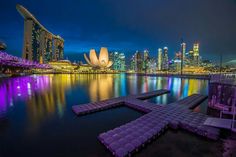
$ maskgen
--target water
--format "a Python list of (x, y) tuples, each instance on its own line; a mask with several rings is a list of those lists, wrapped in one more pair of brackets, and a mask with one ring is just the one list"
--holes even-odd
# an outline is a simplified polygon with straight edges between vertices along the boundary
[[(192, 79), (170, 78), (166, 77), (151, 77), (147, 78), (148, 81), (152, 80), (156, 85), (158, 88), (159, 89), (169, 89), (171, 92), (167, 94), (152, 98), (148, 100), (145, 101), (147, 101), (158, 104), (165, 105), (172, 103), (178, 100), (195, 93), (200, 93), (206, 95), (208, 95), (208, 81), (204, 80)], [(203, 103), (194, 109), (195, 112), (207, 113), (207, 101), (206, 99)]]
[[(109, 98), (150, 91), (163, 88), (171, 90), (171, 93), (163, 96), (145, 100), (159, 104), (167, 104), (194, 93), (199, 93), (206, 94), (208, 89), (208, 82), (205, 80), (183, 79), (179, 78), (149, 77), (123, 74), (71, 75), (64, 74), (62, 75), (37, 75), (9, 78), (0, 80), (0, 157), (22, 156), (26, 157), (37, 156), (51, 157), (58, 156), (88, 156), (92, 157), (99, 156), (112, 156), (96, 138), (101, 133), (131, 121), (143, 115), (144, 114), (126, 107), (121, 107), (80, 117), (78, 117), (72, 112), (71, 107), (77, 104), (81, 104), (93, 101), (103, 100)], [(221, 152), (221, 143), (210, 141), (182, 131), (175, 132), (171, 131), (167, 131), (164, 135), (137, 154), (139, 156), (157, 156), (174, 156), (175, 152), (182, 156), (192, 156), (192, 151), (199, 156), (206, 154), (208, 156), (218, 156)], [(205, 112), (207, 103), (203, 103), (201, 106), (195, 109), (196, 112)], [(188, 145), (187, 149), (180, 147), (180, 145)]]

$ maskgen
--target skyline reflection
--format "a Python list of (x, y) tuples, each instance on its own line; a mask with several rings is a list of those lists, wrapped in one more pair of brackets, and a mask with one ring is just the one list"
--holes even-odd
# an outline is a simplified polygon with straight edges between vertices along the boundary
[(163, 89), (161, 88), (169, 89), (171, 93), (160, 96), (149, 99), (148, 101), (159, 104), (168, 104), (178, 100), (182, 98), (186, 97), (195, 93), (199, 93), (207, 95), (208, 91), (208, 82), (207, 80), (189, 79), (178, 78), (168, 77), (164, 77), (160, 78), (161, 77), (157, 78), (157, 89)]
[(48, 88), (49, 83), (49, 79), (48, 76), (37, 76), (33, 75), (31, 76), (15, 77), (8, 79), (1, 79), (0, 82), (0, 115), (4, 114), (7, 110), (9, 107), (13, 107), (14, 105), (14, 101), (28, 99), (32, 97), (34, 91), (38, 91), (39, 92), (44, 90), (47, 88)]
[(0, 117), (5, 117), (9, 110), (18, 110), (23, 101), (23, 106), (25, 106), (25, 111), (19, 111), (19, 114), (23, 115), (28, 122), (29, 123), (28, 130), (35, 130), (48, 119), (53, 119), (53, 117), (63, 117), (66, 109), (67, 110), (71, 111), (71, 106), (73, 105), (102, 100), (114, 97), (125, 96), (131, 94), (135, 94), (161, 89), (169, 89), (171, 93), (145, 100), (159, 104), (167, 104), (194, 93), (198, 93), (207, 94), (208, 82), (205, 80), (183, 79), (179, 78), (157, 77), (132, 75), (120, 74), (96, 74), (92, 75), (88, 74), (62, 74), (60, 75), (37, 75), (18, 77), (10, 78), (1, 80), (0, 85)]
[(45, 119), (45, 122), (49, 117), (53, 117), (54, 114), (59, 117), (62, 117), (65, 111), (66, 107), (66, 95), (65, 97), (66, 92), (70, 90), (72, 87), (78, 83), (78, 77), (75, 75), (66, 74), (62, 75), (46, 75), (49, 79), (48, 86), (44, 91), (34, 91), (35, 94), (29, 99), (26, 102), (28, 118), (29, 119), (31, 124), (32, 124), (32, 128), (30, 129), (34, 129), (38, 127), (38, 124), (42, 123)]

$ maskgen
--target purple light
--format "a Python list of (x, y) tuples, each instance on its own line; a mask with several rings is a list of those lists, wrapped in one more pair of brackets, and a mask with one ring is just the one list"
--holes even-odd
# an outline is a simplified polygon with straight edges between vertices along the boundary
[(40, 64), (36, 62), (34, 62), (27, 60), (14, 56), (7, 54), (6, 52), (0, 51), (0, 65), (14, 67), (18, 67), (32, 69), (30, 68), (43, 69), (50, 69), (51, 67), (47, 64)]
[(5, 113), (10, 106), (13, 106), (13, 101), (17, 99), (29, 99), (33, 93), (42, 91), (49, 87), (50, 83), (50, 79), (49, 76), (39, 76), (35, 77), (31, 76), (26, 76), (24, 77), (18, 77), (10, 78), (6, 80), (2, 80), (4, 81), (0, 84), (0, 117), (1, 115), (1, 114)]

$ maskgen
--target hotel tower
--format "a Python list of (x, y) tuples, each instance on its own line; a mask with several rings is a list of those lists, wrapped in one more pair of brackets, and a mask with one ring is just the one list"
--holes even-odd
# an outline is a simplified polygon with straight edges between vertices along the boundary
[(23, 49), (23, 53), (22, 57), (27, 60), (34, 61), (41, 63), (46, 63), (50, 61), (54, 61), (61, 60), (63, 59), (64, 49), (64, 39), (57, 35), (55, 35), (50, 32), (42, 25), (39, 22), (27, 9), (20, 5), (16, 5), (16, 8), (20, 14), (21, 14), (24, 19), (24, 38)]

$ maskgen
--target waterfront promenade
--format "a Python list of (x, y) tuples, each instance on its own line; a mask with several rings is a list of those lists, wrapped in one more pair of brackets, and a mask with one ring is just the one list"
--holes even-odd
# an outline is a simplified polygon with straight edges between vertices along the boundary
[(174, 73), (145, 73), (147, 74), (143, 73), (126, 73), (129, 74), (135, 74), (139, 76), (145, 76), (160, 77), (172, 77), (181, 78), (196, 79), (203, 79), (210, 80), (212, 75), (208, 74), (209, 73), (199, 74), (188, 74), (186, 73), (185, 75), (185, 73), (181, 75), (182, 74)]
[(135, 152), (139, 150), (152, 140), (160, 136), (165, 130), (169, 128), (176, 129), (180, 128), (201, 136), (214, 140), (218, 140), (221, 130), (213, 127), (205, 126), (204, 123), (208, 116), (204, 114), (194, 112), (190, 109), (193, 109), (208, 97), (203, 95), (198, 94), (194, 94), (188, 97), (182, 99), (178, 101), (164, 106), (142, 101), (143, 100), (153, 97), (168, 93), (168, 90), (159, 90), (150, 92), (136, 95), (132, 95), (125, 97), (112, 98), (107, 100), (80, 105), (73, 106), (72, 109), (77, 115), (83, 115), (108, 109), (124, 105), (139, 111), (146, 113), (146, 114), (135, 120), (123, 125), (113, 129), (100, 134), (98, 137), (99, 141), (115, 156), (120, 157), (126, 156)]

